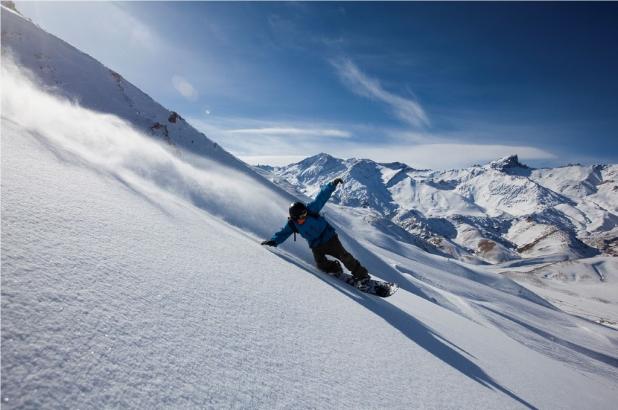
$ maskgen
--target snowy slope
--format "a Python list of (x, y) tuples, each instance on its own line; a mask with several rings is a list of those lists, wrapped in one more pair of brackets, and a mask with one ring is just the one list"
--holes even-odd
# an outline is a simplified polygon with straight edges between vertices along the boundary
[[(301, 253), (266, 252), (250, 233), (259, 230), (257, 225), (242, 232), (212, 215), (223, 214), (231, 221), (255, 208), (265, 212), (273, 200), (285, 208), (275, 192), (255, 192), (250, 178), (213, 165), (207, 175), (125, 128), (106, 140), (110, 150), (101, 155), (99, 146), (84, 144), (105, 136), (109, 118), (64, 103), (55, 109), (64, 110), (67, 121), (86, 115), (95, 135), (65, 128), (60, 136), (50, 124), (24, 126), (10, 101), (16, 90), (4, 94), (2, 165), (3, 191), (2, 275), (3, 398), (5, 407), (107, 407), (193, 406), (379, 408), (435, 407), (440, 408), (555, 406), (558, 392), (569, 406), (610, 408), (615, 396), (616, 358), (612, 355), (616, 337), (611, 331), (555, 310), (504, 277), (470, 270), (397, 241), (335, 207), (328, 210), (349, 247), (372, 271), (403, 284), (399, 294), (386, 301), (356, 293), (316, 272)], [(203, 203), (183, 192), (196, 183), (203, 198), (215, 196), (232, 181), (239, 191), (249, 193), (253, 201), (233, 209), (222, 203)], [(547, 335), (517, 324), (518, 320), (564, 339), (566, 346), (556, 343)], [(264, 222), (273, 227), (283, 219), (275, 214)], [(125, 148), (135, 138), (140, 151)], [(177, 172), (172, 184), (159, 180)], [(134, 164), (148, 163), (149, 174)], [(47, 100), (46, 107), (53, 113), (54, 102)], [(351, 237), (367, 238), (361, 243)]]
[[(257, 243), (283, 223), (290, 195), (268, 183), (256, 184), (256, 176), (215, 154), (195, 159), (186, 152), (179, 156), (123, 118), (86, 108), (42, 91), (6, 60), (2, 68), (2, 408), (222, 408), (612, 408), (618, 398), (617, 332), (558, 310), (542, 298), (502, 275), (424, 251), (405, 230), (398, 231), (371, 210), (327, 205), (325, 212), (350, 250), (378, 277), (399, 282), (402, 288), (394, 297), (383, 300), (360, 293), (316, 271), (304, 242), (290, 242), (271, 253)], [(3, 11), (3, 22), (20, 18)]]
[(245, 168), (244, 163), (225, 151), (217, 144), (195, 129), (176, 113), (163, 107), (149, 96), (124, 79), (120, 74), (104, 66), (93, 58), (54, 36), (38, 28), (34, 23), (23, 18), (10, 10), (2, 8), (2, 49), (3, 57), (9, 56), (21, 66), (30, 70), (44, 87), (77, 103), (84, 107), (99, 112), (109, 113), (130, 123), (143, 133), (166, 143), (172, 150), (179, 149), (214, 159), (236, 168)]
[(572, 261), (563, 261), (516, 267), (508, 267), (499, 271), (523, 284), (552, 303), (560, 306), (562, 310), (579, 316), (588, 318), (618, 329), (618, 294), (616, 290), (618, 279), (618, 258), (598, 256)]

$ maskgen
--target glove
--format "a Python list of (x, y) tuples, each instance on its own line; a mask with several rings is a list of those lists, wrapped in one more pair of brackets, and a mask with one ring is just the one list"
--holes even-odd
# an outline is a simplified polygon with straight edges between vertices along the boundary
[(276, 247), (277, 245), (275, 241), (271, 240), (266, 240), (261, 242), (261, 245), (271, 246)]
[(332, 181), (332, 182), (333, 185), (337, 186), (338, 184), (342, 184), (343, 182), (344, 181), (340, 178), (337, 178)]

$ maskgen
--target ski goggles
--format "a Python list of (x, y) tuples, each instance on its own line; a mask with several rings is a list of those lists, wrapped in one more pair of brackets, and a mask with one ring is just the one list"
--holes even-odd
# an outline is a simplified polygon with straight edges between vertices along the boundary
[(300, 224), (304, 224), (305, 221), (307, 216), (307, 211), (304, 211), (303, 213), (299, 215), (296, 219), (296, 222)]

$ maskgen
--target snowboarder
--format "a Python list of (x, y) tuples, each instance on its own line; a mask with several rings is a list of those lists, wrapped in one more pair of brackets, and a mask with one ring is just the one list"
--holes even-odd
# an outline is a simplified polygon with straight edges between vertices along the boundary
[(340, 260), (352, 274), (354, 279), (353, 285), (362, 291), (367, 289), (370, 279), (367, 269), (360, 264), (342, 245), (334, 228), (319, 213), (338, 185), (344, 181), (338, 178), (324, 185), (314, 200), (306, 205), (301, 202), (295, 202), (290, 205), (288, 222), (283, 228), (273, 235), (271, 239), (261, 242), (262, 245), (272, 246), (276, 247), (282, 243), (292, 234), (298, 233), (307, 240), (312, 251), (318, 268), (327, 273), (334, 276), (339, 276), (343, 271), (339, 261), (326, 259), (327, 254)]

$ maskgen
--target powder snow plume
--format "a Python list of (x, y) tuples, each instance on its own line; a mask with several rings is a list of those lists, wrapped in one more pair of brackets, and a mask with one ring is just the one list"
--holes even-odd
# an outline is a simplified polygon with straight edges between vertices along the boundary
[(186, 152), (178, 155), (140, 132), (127, 122), (115, 116), (85, 109), (76, 102), (59, 97), (44, 89), (31, 74), (18, 68), (10, 57), (5, 57), (2, 67), (3, 92), (2, 96), (3, 120), (11, 121), (23, 127), (64, 161), (89, 168), (96, 172), (103, 173), (120, 181), (136, 191), (148, 196), (163, 192), (174, 195), (233, 224), (258, 236), (270, 235), (273, 227), (281, 224), (288, 201), (241, 172), (204, 158), (198, 158)]

